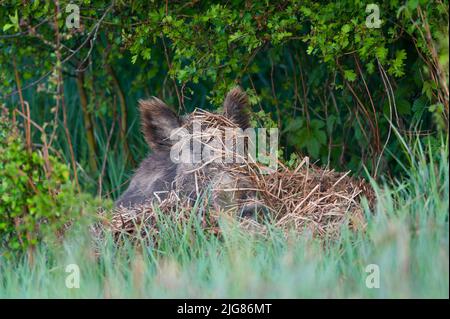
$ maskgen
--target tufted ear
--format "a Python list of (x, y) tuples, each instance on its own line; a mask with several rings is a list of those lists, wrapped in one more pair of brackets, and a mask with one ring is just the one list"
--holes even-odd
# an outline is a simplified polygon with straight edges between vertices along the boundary
[(180, 127), (180, 121), (178, 116), (162, 101), (155, 97), (145, 100), (140, 100), (139, 105), (141, 116), (142, 129), (147, 142), (154, 151), (169, 151), (173, 143), (170, 139), (170, 135), (173, 130)]
[(224, 115), (241, 128), (245, 130), (246, 128), (250, 127), (249, 110), (250, 112), (248, 98), (245, 92), (240, 87), (236, 87), (229, 91), (225, 99), (223, 107), (224, 111)]

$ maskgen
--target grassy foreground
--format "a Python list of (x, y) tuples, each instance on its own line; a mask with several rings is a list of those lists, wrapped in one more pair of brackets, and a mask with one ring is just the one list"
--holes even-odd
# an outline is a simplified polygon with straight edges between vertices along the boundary
[[(182, 225), (166, 223), (162, 227), (159, 247), (146, 246), (141, 250), (128, 243), (118, 246), (109, 238), (97, 243), (99, 252), (96, 256), (88, 230), (74, 229), (65, 242), (55, 248), (42, 243), (36, 250), (32, 266), (26, 257), (7, 259), (0, 256), (0, 298), (141, 298), (208, 298), (212, 297), (237, 298), (415, 298), (449, 298), (449, 226), (448, 222), (449, 190), (448, 141), (439, 150), (417, 145), (413, 147), (404, 146), (409, 156), (409, 163), (404, 163), (407, 173), (404, 180), (377, 187), (378, 205), (375, 212), (366, 211), (368, 223), (365, 232), (352, 233), (344, 228), (338, 241), (325, 242), (310, 238), (309, 234), (284, 236), (274, 229), (264, 238), (245, 233), (234, 225), (223, 224), (224, 235), (221, 240), (207, 235), (199, 227), (195, 234)], [(73, 263), (79, 267), (79, 288), (67, 288), (75, 283)], [(379, 271), (379, 288), (368, 288), (378, 284), (377, 272)], [(196, 226), (197, 220), (193, 215), (191, 222)]]

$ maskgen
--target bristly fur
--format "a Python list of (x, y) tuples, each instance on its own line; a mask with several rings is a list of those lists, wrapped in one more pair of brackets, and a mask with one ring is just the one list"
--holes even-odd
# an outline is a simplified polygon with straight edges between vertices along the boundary
[[(179, 216), (178, 207), (185, 207), (188, 213), (193, 203), (207, 195), (206, 200), (200, 201), (203, 206), (202, 211), (210, 213), (215, 226), (214, 217), (225, 214), (242, 219), (254, 219), (255, 223), (261, 218), (269, 217), (275, 221), (275, 226), (288, 231), (295, 229), (301, 232), (308, 229), (319, 236), (334, 236), (339, 234), (342, 224), (348, 224), (355, 228), (365, 228), (365, 222), (361, 197), (367, 197), (370, 207), (374, 202), (374, 193), (369, 184), (362, 180), (349, 176), (350, 172), (339, 173), (311, 165), (308, 158), (304, 158), (295, 169), (289, 169), (280, 163), (277, 171), (270, 174), (262, 174), (263, 164), (248, 161), (246, 157), (239, 163), (216, 163), (212, 161), (193, 163), (175, 163), (171, 161), (169, 152), (171, 145), (170, 134), (173, 129), (182, 128), (192, 133), (194, 121), (201, 121), (203, 135), (195, 136), (200, 141), (209, 140), (202, 145), (215, 146), (211, 141), (217, 136), (223, 143), (224, 129), (232, 127), (249, 128), (248, 100), (244, 91), (237, 87), (230, 91), (224, 100), (224, 114), (216, 114), (198, 109), (181, 121), (179, 117), (163, 102), (156, 98), (140, 102), (144, 134), (154, 153), (143, 161), (133, 177), (127, 190), (116, 203), (117, 210), (112, 222), (115, 232), (132, 232), (139, 219), (150, 222), (150, 227), (156, 226), (153, 204), (158, 204), (160, 209), (170, 215)], [(224, 148), (222, 158), (230, 151), (234, 157), (235, 149)]]
[[(344, 224), (353, 229), (365, 230), (366, 220), (361, 198), (366, 197), (369, 208), (374, 209), (376, 197), (371, 185), (364, 180), (350, 176), (350, 172), (341, 173), (325, 168), (321, 168), (310, 163), (307, 157), (298, 162), (295, 168), (289, 169), (280, 162), (277, 171), (270, 174), (263, 174), (263, 165), (246, 160), (242, 163), (230, 163), (226, 165), (218, 163), (211, 163), (206, 166), (200, 163), (187, 167), (180, 166), (164, 168), (170, 162), (165, 160), (164, 153), (158, 153), (162, 156), (157, 162), (154, 157), (146, 160), (135, 177), (127, 194), (122, 202), (130, 201), (133, 207), (119, 204), (111, 222), (112, 232), (118, 236), (124, 233), (157, 241), (158, 236), (152, 237), (148, 235), (148, 229), (161, 231), (157, 223), (158, 218), (155, 209), (156, 205), (160, 211), (181, 223), (188, 223), (190, 213), (201, 211), (203, 215), (202, 224), (206, 231), (211, 231), (215, 234), (220, 234), (219, 216), (231, 216), (239, 220), (246, 230), (266, 234), (269, 230), (263, 223), (265, 216), (274, 222), (274, 226), (288, 234), (294, 230), (300, 233), (308, 232), (314, 236), (325, 238), (338, 238)], [(226, 116), (197, 109), (186, 121), (185, 128), (195, 120), (201, 120), (206, 129), (216, 129), (220, 131), (233, 124)], [(143, 189), (147, 199), (151, 199), (151, 193), (157, 190), (166, 190), (161, 201), (140, 201), (136, 194), (137, 189)], [(252, 203), (265, 208), (253, 218), (245, 213), (246, 206), (253, 213)], [(171, 187), (162, 188), (162, 184), (154, 186), (152, 180), (176, 181)], [(194, 200), (203, 198), (196, 194), (212, 190), (206, 200)], [(160, 163), (160, 167), (154, 167), (155, 163)], [(251, 225), (251, 229), (246, 229), (247, 225)], [(167, 177), (160, 178), (160, 173)], [(140, 183), (141, 187), (133, 188)], [(235, 152), (231, 149), (223, 151)]]
[(250, 127), (249, 114), (249, 105), (248, 98), (245, 92), (239, 87), (235, 87), (228, 93), (225, 99), (224, 104), (224, 115), (231, 120), (241, 128), (245, 130), (246, 128)]
[(162, 101), (155, 97), (153, 97), (147, 100), (139, 100), (139, 106), (141, 115), (142, 129), (147, 142), (154, 151), (168, 151), (172, 145), (170, 138), (170, 134), (172, 130), (178, 128), (180, 125), (180, 121), (178, 116)]

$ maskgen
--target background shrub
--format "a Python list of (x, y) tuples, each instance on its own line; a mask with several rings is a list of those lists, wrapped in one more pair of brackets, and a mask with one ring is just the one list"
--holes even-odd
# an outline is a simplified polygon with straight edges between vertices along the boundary
[(51, 235), (61, 235), (68, 223), (75, 221), (82, 215), (87, 215), (93, 211), (94, 202), (90, 196), (77, 194), (74, 183), (70, 179), (69, 167), (56, 157), (52, 155), (44, 155), (40, 149), (27, 149), (26, 144), (15, 123), (11, 121), (5, 111), (0, 118), (0, 242), (3, 247), (15, 251), (22, 251), (34, 246), (38, 241), (44, 238), (50, 239)]

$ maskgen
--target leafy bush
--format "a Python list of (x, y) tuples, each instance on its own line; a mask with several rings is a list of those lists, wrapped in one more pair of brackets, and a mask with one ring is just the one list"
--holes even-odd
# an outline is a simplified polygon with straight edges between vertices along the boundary
[(65, 225), (84, 213), (91, 211), (93, 201), (90, 196), (77, 194), (74, 185), (70, 180), (69, 168), (56, 157), (51, 155), (44, 156), (41, 151), (27, 149), (23, 138), (19, 132), (17, 125), (10, 120), (7, 114), (4, 110), (0, 118), (0, 245), (15, 251), (25, 250), (33, 246), (41, 239), (50, 235), (62, 234)]
[[(55, 2), (47, 0), (32, 6), (22, 1), (10, 1), (0, 13), (0, 25), (6, 37), (0, 37), (1, 53), (0, 96), (11, 97), (5, 103), (17, 103), (17, 75), (24, 89), (25, 99), (35, 105), (49, 106), (33, 108), (33, 119), (38, 123), (49, 121), (55, 116), (51, 111), (56, 101), (54, 94), (58, 83), (56, 66), (61, 67), (60, 81), (64, 80), (69, 114), (68, 128), (74, 140), (76, 160), (92, 172), (99, 172), (97, 158), (103, 153), (99, 146), (109, 137), (107, 126), (116, 121), (110, 144), (122, 149), (136, 161), (143, 155), (142, 141), (137, 120), (136, 100), (151, 95), (162, 97), (181, 113), (192, 111), (196, 107), (214, 109), (221, 105), (225, 92), (238, 83), (248, 91), (254, 110), (271, 116), (280, 130), (280, 143), (285, 160), (293, 153), (308, 155), (313, 160), (337, 169), (363, 174), (365, 166), (373, 177), (384, 171), (396, 176), (401, 170), (388, 153), (398, 153), (399, 145), (392, 137), (390, 121), (406, 135), (416, 128), (423, 134), (434, 135), (440, 130), (448, 131), (448, 1), (424, 0), (387, 1), (374, 4), (353, 0), (328, 2), (312, 0), (254, 1), (234, 0), (221, 4), (204, 1), (183, 2), (139, 1), (116, 1), (105, 7), (104, 1), (92, 0), (78, 2), (82, 18), (78, 29), (66, 26), (68, 0)], [(376, 6), (380, 24), (369, 25)], [(124, 182), (116, 174), (104, 185)], [(61, 142), (61, 149), (67, 154), (70, 149)], [(58, 21), (58, 31), (54, 26), (53, 20)]]

